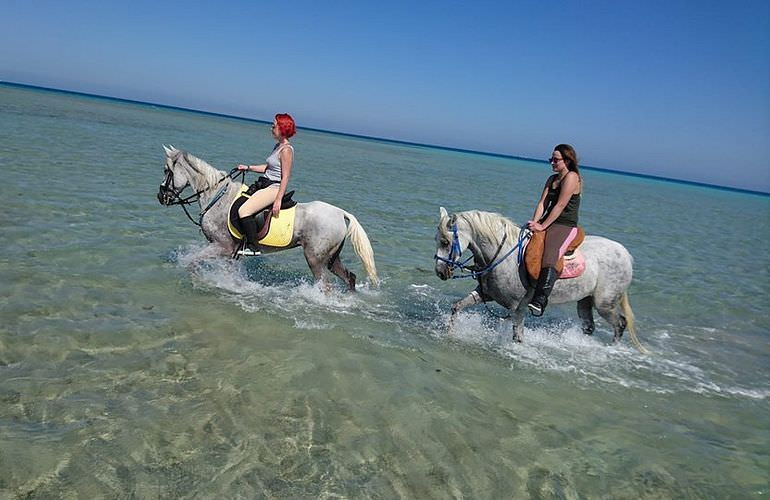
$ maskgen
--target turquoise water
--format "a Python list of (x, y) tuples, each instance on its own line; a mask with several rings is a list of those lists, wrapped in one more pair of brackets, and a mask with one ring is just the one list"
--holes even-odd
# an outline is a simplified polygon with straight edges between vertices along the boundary
[[(768, 307), (770, 303), (770, 198), (586, 170), (582, 217), (587, 231), (621, 241), (635, 257), (635, 278), (630, 293), (641, 341), (653, 354), (642, 356), (627, 344), (610, 347), (611, 331), (601, 319), (594, 337), (583, 337), (573, 306), (554, 306), (543, 319), (527, 319), (524, 345), (513, 345), (502, 309), (469, 308), (450, 335), (444, 328), (450, 305), (473, 287), (469, 282), (442, 282), (433, 274), (433, 238), (440, 205), (451, 211), (480, 209), (500, 212), (517, 221), (527, 220), (549, 170), (544, 164), (304, 131), (296, 137), (297, 162), (292, 183), (300, 200), (323, 199), (355, 214), (371, 238), (382, 283), (348, 296), (339, 283), (328, 296), (314, 287), (300, 250), (239, 262), (206, 258), (203, 238), (178, 207), (160, 207), (155, 197), (162, 175), (162, 142), (186, 149), (224, 171), (243, 161), (259, 162), (273, 145), (265, 124), (65, 94), (0, 86), (0, 200), (0, 225), (0, 497), (232, 497), (713, 498), (762, 496), (770, 493), (770, 355)], [(360, 276), (365, 276), (349, 244), (342, 258)]]

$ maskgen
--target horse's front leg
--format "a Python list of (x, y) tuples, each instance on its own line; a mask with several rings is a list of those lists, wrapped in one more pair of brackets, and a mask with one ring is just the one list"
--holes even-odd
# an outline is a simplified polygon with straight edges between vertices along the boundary
[(515, 306), (511, 308), (512, 314), (512, 327), (513, 333), (512, 338), (514, 342), (523, 343), (523, 327), (524, 317), (531, 294), (526, 294)]
[(448, 328), (450, 332), (453, 327), (456, 316), (461, 310), (465, 308), (479, 303), (483, 301), (480, 293), (479, 293), (478, 288), (459, 301), (458, 301), (453, 304), (451, 310), (451, 315), (449, 321)]

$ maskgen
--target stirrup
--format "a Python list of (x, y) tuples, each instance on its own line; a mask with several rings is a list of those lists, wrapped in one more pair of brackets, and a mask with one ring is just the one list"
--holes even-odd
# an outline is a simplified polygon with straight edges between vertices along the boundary
[(539, 317), (543, 316), (543, 309), (540, 305), (533, 303), (529, 303), (528, 306), (530, 312), (532, 316)]
[(259, 256), (262, 254), (261, 251), (251, 249), (247, 247), (242, 249), (237, 252), (237, 255), (242, 256)]

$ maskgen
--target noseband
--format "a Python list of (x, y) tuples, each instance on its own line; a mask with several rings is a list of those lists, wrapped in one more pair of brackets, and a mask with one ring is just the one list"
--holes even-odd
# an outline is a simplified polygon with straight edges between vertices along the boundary
[[(186, 200), (181, 199), (180, 194), (174, 188), (173, 170), (169, 168), (166, 173), (165, 177), (159, 188), (159, 194), (165, 197), (166, 196), (170, 195), (172, 201), (170, 201), (167, 205), (187, 204)], [(189, 203), (195, 202), (193, 200)]]
[(453, 235), (449, 254), (446, 258), (440, 256), (436, 253), (434, 256), (434, 260), (440, 261), (444, 263), (449, 267), (450, 271), (457, 269), (464, 270), (472, 270), (465, 265), (473, 258), (473, 255), (462, 261), (458, 260), (462, 257), (462, 252), (459, 240), (457, 224), (453, 223), (451, 227), (452, 235)]

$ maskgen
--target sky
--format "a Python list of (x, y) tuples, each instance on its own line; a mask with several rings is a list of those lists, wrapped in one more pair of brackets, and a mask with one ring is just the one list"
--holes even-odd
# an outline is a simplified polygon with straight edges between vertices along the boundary
[(217, 2), (0, 0), (0, 80), (157, 103), (266, 120), (278, 112), (290, 112), (301, 126), (413, 142), (544, 159), (558, 142), (574, 144), (583, 165), (768, 192), (770, 183), (770, 1), (542, 1), (306, 1), (274, 2), (221, 0)]

